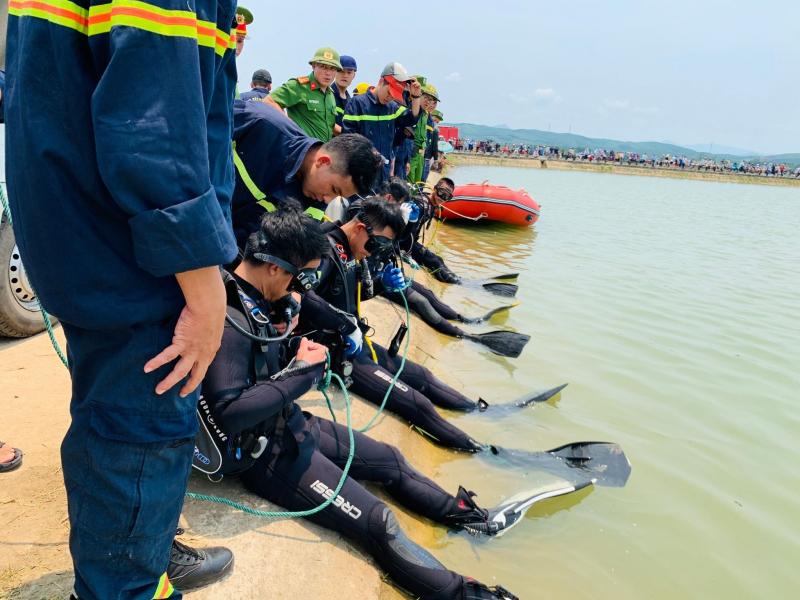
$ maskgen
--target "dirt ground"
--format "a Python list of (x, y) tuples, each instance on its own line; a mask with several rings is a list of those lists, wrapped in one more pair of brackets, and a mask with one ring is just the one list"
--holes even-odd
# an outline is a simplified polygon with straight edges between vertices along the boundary
[[(0, 438), (24, 450), (25, 456), (21, 469), (0, 475), (0, 599), (29, 600), (66, 599), (72, 587), (72, 572), (68, 544), (68, 522), (58, 448), (68, 425), (69, 377), (45, 333), (23, 341), (0, 340)], [(236, 553), (235, 573), (226, 581), (186, 597), (195, 600), (268, 597), (276, 599), (319, 598), (350, 600), (365, 598), (400, 599), (369, 560), (337, 535), (302, 520), (270, 521), (247, 515), (230, 508), (187, 499), (181, 522), (188, 532), (183, 541), (200, 546), (227, 545)], [(430, 446), (395, 417), (382, 415), (374, 432), (377, 438), (399, 446), (421, 470), (426, 471), (426, 449)], [(189, 490), (227, 497), (262, 509), (275, 510), (274, 506), (243, 491), (236, 481), (213, 484), (199, 475), (191, 476)], [(415, 323), (411, 357), (430, 365), (436, 335)], [(366, 305), (373, 321), (382, 323), (383, 342), (396, 330), (397, 314), (381, 299)], [(356, 398), (353, 402), (354, 423), (365, 424), (376, 408)], [(320, 394), (313, 393), (302, 403), (315, 413), (328, 414)], [(422, 524), (398, 510), (398, 517), (411, 536)], [(61, 345), (65, 343), (60, 328), (56, 332)], [(344, 405), (340, 395), (335, 403), (339, 409)]]

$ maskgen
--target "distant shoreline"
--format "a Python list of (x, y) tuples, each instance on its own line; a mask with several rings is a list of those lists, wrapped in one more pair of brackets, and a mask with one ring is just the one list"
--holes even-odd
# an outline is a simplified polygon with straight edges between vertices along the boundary
[(512, 157), (481, 154), (449, 153), (447, 157), (447, 163), (452, 166), (484, 165), (529, 168), (549, 168), (561, 170), (619, 174), (709, 181), (789, 187), (800, 187), (800, 178), (792, 177), (770, 177), (742, 174), (681, 170), (617, 164), (583, 162), (548, 159), (541, 160), (537, 157)]

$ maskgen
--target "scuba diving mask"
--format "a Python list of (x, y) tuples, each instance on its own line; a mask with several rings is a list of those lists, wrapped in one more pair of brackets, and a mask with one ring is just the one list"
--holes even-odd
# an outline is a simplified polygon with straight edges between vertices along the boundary
[(320, 279), (320, 274), (318, 270), (313, 268), (304, 268), (300, 269), (287, 261), (274, 256), (262, 253), (253, 253), (253, 257), (260, 261), (274, 264), (290, 273), (293, 277), (287, 289), (302, 295), (309, 291), (313, 290), (319, 285)]
[(394, 240), (385, 236), (377, 235), (372, 234), (371, 230), (368, 226), (367, 230), (369, 238), (364, 247), (369, 254), (370, 257), (379, 260), (386, 260), (395, 253)]

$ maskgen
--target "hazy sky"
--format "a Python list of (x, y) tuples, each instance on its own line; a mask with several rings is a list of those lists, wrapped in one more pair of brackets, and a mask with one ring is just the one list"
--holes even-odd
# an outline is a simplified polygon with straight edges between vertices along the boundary
[[(427, 75), (439, 88), (445, 120), (578, 133), (590, 136), (636, 141), (651, 140), (738, 147), (766, 153), (800, 152), (800, 1), (736, 2), (711, 0), (628, 1), (623, 0), (552, 2), (502, 0), (443, 2), (266, 2), (262, 0), (242, 0), (256, 15), (245, 50), (239, 61), (240, 89), (248, 87), (252, 70), (268, 67), (276, 85), (290, 77), (308, 73), (307, 61), (318, 46), (329, 45), (356, 58), (360, 67), (356, 80), (375, 83), (384, 64), (396, 59), (413, 72)], [(424, 7), (428, 7), (427, 30), (422, 27)]]

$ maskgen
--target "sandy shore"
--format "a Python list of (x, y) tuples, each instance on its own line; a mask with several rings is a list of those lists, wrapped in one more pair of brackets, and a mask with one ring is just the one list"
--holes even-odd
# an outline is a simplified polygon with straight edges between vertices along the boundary
[(681, 170), (631, 166), (625, 165), (590, 163), (547, 159), (543, 161), (537, 158), (516, 158), (477, 154), (458, 154), (452, 153), (447, 155), (448, 164), (452, 166), (473, 166), (478, 165), (527, 168), (539, 169), (544, 168), (561, 170), (619, 174), (628, 175), (711, 181), (733, 183), (795, 187), (800, 187), (800, 179), (793, 177), (770, 177)]
[[(60, 466), (59, 445), (68, 425), (69, 377), (44, 333), (24, 341), (0, 341), (0, 406), (3, 416), (0, 426), (0, 437), (25, 450), (24, 465), (17, 471), (0, 475), (0, 599), (31, 600), (64, 600), (71, 590), (72, 580), (65, 495)], [(266, 597), (280, 599), (319, 598), (349, 600), (368, 598), (398, 599), (402, 597), (382, 580), (382, 575), (362, 553), (332, 533), (303, 520), (267, 521), (225, 507), (189, 500), (184, 507), (182, 524), (187, 530), (186, 541), (202, 546), (221, 544), (231, 547), (236, 555), (236, 572), (225, 582), (188, 596), (193, 600)], [(431, 446), (392, 415), (384, 415), (373, 431), (377, 438), (399, 446), (420, 470), (430, 472), (426, 459)], [(231, 498), (265, 510), (275, 510), (274, 506), (244, 492), (236, 480), (215, 484), (195, 474), (190, 480), (190, 490)], [(413, 327), (411, 357), (438, 371), (434, 357), (440, 344), (435, 333), (417, 322)], [(381, 322), (380, 342), (392, 336), (398, 321), (395, 311), (382, 300), (374, 300), (364, 307), (374, 323)], [(374, 413), (375, 407), (355, 398), (353, 404), (354, 423), (362, 426)], [(411, 537), (430, 526), (398, 510), (398, 517)], [(303, 406), (318, 414), (328, 414), (320, 394), (315, 392), (303, 400)], [(343, 408), (342, 396), (337, 396), (337, 409)], [(344, 421), (344, 410), (338, 410), (339, 420)], [(56, 335), (64, 342), (60, 327)]]

